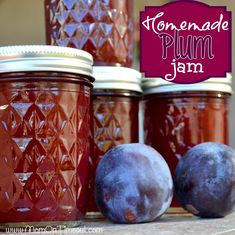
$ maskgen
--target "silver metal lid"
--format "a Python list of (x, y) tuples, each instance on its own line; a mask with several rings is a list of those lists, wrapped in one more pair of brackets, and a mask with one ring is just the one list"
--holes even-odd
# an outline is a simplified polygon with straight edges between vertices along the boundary
[(66, 72), (84, 75), (89, 77), (91, 81), (94, 81), (92, 73), (92, 68), (93, 60), (92, 56), (88, 52), (81, 50), (73, 48), (44, 45), (24, 45), (22, 46), (10, 46), (0, 47), (0, 73), (18, 72), (29, 71), (47, 71), (62, 72)]
[(138, 92), (142, 92), (141, 85), (141, 73), (136, 70), (129, 68), (124, 67), (104, 66), (95, 66), (97, 67), (93, 67), (93, 76), (95, 77), (94, 88), (95, 89), (118, 89), (134, 91)]
[(177, 84), (170, 82), (164, 80), (160, 78), (146, 78), (142, 79), (142, 87), (144, 94), (164, 93), (169, 92), (193, 91), (217, 91), (231, 94), (233, 93), (231, 85), (232, 83), (232, 77), (230, 73), (227, 73), (227, 77), (225, 78), (211, 78), (205, 81), (197, 83), (191, 84)]

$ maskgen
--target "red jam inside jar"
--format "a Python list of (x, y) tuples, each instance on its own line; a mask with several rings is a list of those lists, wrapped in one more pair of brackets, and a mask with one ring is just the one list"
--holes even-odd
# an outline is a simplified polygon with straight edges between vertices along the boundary
[[(0, 48), (0, 94), (0, 228), (11, 226), (15, 227), (57, 225), (78, 226), (85, 213), (87, 201), (89, 159), (90, 149), (89, 139), (90, 119), (90, 95), (92, 76), (91, 78), (92, 59), (88, 53), (73, 49), (52, 47), (53, 46), (20, 46)], [(71, 63), (69, 68), (62, 62), (66, 59)], [(87, 70), (82, 67), (82, 61)]]
[(131, 68), (133, 60), (134, 38), (133, 15), (133, 0), (111, 0), (103, 1), (95, 0), (91, 1), (87, 0), (78, 1), (64, 0), (45, 0), (45, 10), (46, 26), (47, 44), (77, 48), (82, 49), (91, 53), (94, 59), (94, 65), (103, 66), (113, 66), (120, 65)]
[[(200, 143), (210, 141), (218, 142), (228, 144), (228, 99), (232, 91), (230, 84), (231, 80), (225, 78), (218, 80), (209, 80), (202, 83), (187, 85), (171, 84), (159, 79), (150, 78), (143, 83), (144, 97), (143, 103), (144, 117), (144, 142), (153, 147), (164, 157), (173, 175), (179, 159), (192, 147)], [(169, 212), (182, 212), (176, 200), (174, 198)]]
[(91, 191), (91, 196), (89, 202), (87, 217), (98, 217), (101, 215), (96, 205), (94, 198), (94, 190), (93, 192), (94, 185), (95, 171), (99, 161), (106, 152), (116, 145), (127, 143), (136, 143), (139, 139), (138, 132), (139, 118), (138, 120), (139, 102), (141, 97), (140, 78), (141, 74), (133, 69), (117, 67), (104, 67), (94, 67), (94, 76), (96, 80), (94, 84), (94, 89), (92, 94), (93, 112), (93, 127), (92, 132), (93, 152), (91, 155), (91, 181), (90, 185)]

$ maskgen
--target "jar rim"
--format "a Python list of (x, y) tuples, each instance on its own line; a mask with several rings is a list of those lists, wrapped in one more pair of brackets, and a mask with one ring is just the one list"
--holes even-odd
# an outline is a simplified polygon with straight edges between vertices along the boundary
[(146, 78), (142, 79), (142, 87), (144, 94), (164, 93), (169, 92), (193, 91), (213, 91), (222, 92), (230, 94), (233, 94), (232, 88), (231, 83), (232, 85), (232, 75), (229, 73), (227, 73), (226, 77), (222, 78), (209, 78), (209, 79), (202, 82), (190, 84), (178, 84), (166, 81), (161, 78)]
[(66, 47), (46, 45), (18, 45), (14, 46), (8, 46), (0, 47), (0, 73), (25, 72), (41, 71), (62, 72), (67, 72), (87, 76), (91, 83), (94, 79), (92, 73), (92, 69), (93, 59), (92, 55), (85, 51), (78, 49)]
[(93, 69), (93, 75), (95, 79), (94, 85), (94, 89), (111, 89), (115, 89), (135, 91), (142, 93), (141, 84), (141, 78), (142, 76), (140, 72), (134, 69), (125, 67), (105, 66), (94, 66)]

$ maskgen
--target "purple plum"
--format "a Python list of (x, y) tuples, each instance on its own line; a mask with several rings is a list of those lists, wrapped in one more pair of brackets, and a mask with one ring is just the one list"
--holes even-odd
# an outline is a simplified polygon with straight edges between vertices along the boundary
[(105, 217), (116, 223), (136, 223), (152, 221), (161, 216), (169, 207), (172, 200), (173, 192), (173, 181), (168, 166), (162, 156), (153, 148), (142, 144), (124, 144), (113, 148), (104, 155), (99, 163), (96, 171), (95, 186), (95, 196), (98, 207)]
[(176, 168), (173, 179), (174, 179), (175, 195), (182, 207), (194, 215), (204, 218), (218, 218), (226, 216), (235, 209), (235, 150), (228, 146), (223, 144), (212, 142), (207, 142), (195, 146), (188, 151), (179, 162)]

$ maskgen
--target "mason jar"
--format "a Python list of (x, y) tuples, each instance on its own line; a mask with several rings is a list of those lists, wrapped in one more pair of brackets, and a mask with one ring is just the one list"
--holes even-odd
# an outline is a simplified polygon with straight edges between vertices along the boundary
[[(210, 141), (228, 144), (228, 116), (229, 108), (228, 104), (229, 98), (232, 93), (231, 82), (231, 75), (226, 78), (212, 78), (200, 83), (183, 85), (171, 83), (159, 78), (147, 78), (143, 80), (142, 86), (144, 93), (143, 106), (144, 128), (144, 142), (153, 147), (163, 156), (168, 164), (172, 174), (174, 173), (176, 166), (181, 157), (192, 147), (200, 143)], [(171, 211), (180, 212), (180, 207), (174, 198), (171, 207)]]
[(88, 194), (88, 176), (90, 147), (89, 142), (90, 116), (90, 96), (92, 85), (92, 56), (88, 53), (77, 49), (49, 46), (12, 46), (0, 48), (0, 228), (4, 230), (8, 227), (47, 226), (78, 226), (85, 213)]
[(112, 148), (120, 144), (133, 143), (137, 143), (139, 139), (138, 133), (139, 121), (138, 115), (139, 109), (139, 102), (141, 98), (141, 74), (137, 71), (133, 69), (121, 67), (103, 66), (98, 66), (93, 68), (93, 74), (95, 78), (94, 89), (92, 95), (93, 118), (92, 137), (93, 147), (91, 157), (91, 181), (90, 185), (91, 191), (88, 209), (87, 217), (97, 217), (101, 216), (94, 199), (94, 181), (96, 168), (100, 160), (105, 153)]
[(46, 33), (47, 44), (77, 48), (87, 51), (93, 55), (95, 65), (102, 66), (122, 66), (131, 67), (133, 62), (134, 38), (133, 13), (133, 0), (108, 0), (104, 1), (100, 0), (76, 0), (72, 1), (64, 0), (45, 0), (45, 11)]

